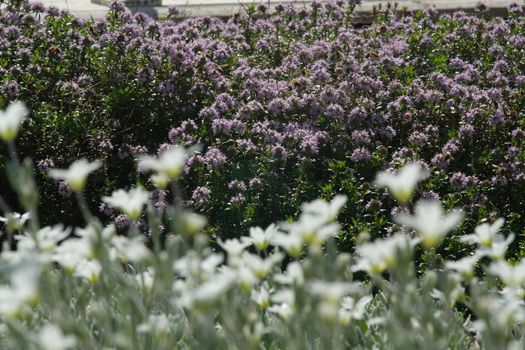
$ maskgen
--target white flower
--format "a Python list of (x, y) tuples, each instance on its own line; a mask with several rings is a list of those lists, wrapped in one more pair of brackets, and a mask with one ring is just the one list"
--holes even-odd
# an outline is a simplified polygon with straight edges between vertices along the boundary
[(121, 189), (114, 191), (110, 197), (106, 196), (102, 198), (103, 201), (113, 207), (117, 208), (127, 215), (133, 220), (138, 220), (142, 213), (143, 208), (149, 199), (149, 192), (145, 191), (141, 188), (134, 188), (127, 192)]
[(508, 287), (519, 287), (525, 285), (525, 260), (521, 260), (520, 263), (514, 266), (509, 265), (507, 261), (499, 260), (492, 263), (489, 267), (488, 272), (496, 276)]
[(176, 222), (177, 228), (181, 233), (192, 235), (197, 233), (201, 231), (205, 227), (207, 223), (207, 219), (203, 216), (189, 211), (184, 210), (178, 218)]
[(344, 297), (341, 303), (341, 307), (339, 310), (339, 320), (342, 325), (348, 325), (352, 319), (358, 320), (363, 319), (366, 310), (366, 306), (372, 301), (373, 297), (368, 294), (357, 301), (353, 298), (349, 296)]
[(304, 203), (301, 208), (303, 213), (312, 215), (317, 216), (321, 220), (323, 224), (332, 222), (336, 220), (340, 210), (345, 204), (347, 200), (347, 196), (343, 195), (336, 195), (330, 203), (322, 199), (317, 199), (309, 203)]
[(280, 303), (282, 304), (278, 304), (270, 306), (267, 310), (272, 313), (276, 314), (285, 320), (289, 320), (293, 314), (293, 309), (291, 305), (286, 303)]
[(272, 224), (264, 230), (259, 227), (251, 227), (249, 230), (250, 237), (243, 237), (241, 238), (243, 242), (249, 243), (254, 245), (257, 251), (261, 251), (267, 249), (274, 236), (279, 232), (278, 227), (274, 224)]
[(302, 236), (300, 236), (298, 232), (294, 232), (287, 234), (282, 233), (278, 232), (272, 237), (271, 244), (277, 246), (281, 247), (292, 257), (298, 257), (301, 253), (303, 249), (304, 242)]
[(48, 324), (41, 329), (38, 336), (38, 341), (39, 345), (42, 350), (64, 350), (69, 349), (75, 346), (77, 342), (76, 338), (72, 335), (65, 335), (60, 328), (55, 325)]
[(169, 317), (164, 314), (157, 315), (149, 315), (148, 321), (137, 326), (136, 330), (140, 333), (152, 333), (157, 336), (159, 336), (168, 332), (170, 327), (170, 321)]
[(502, 235), (498, 235), (493, 243), (488, 247), (483, 246), (477, 250), (477, 254), (481, 256), (487, 256), (494, 260), (499, 260), (504, 258), (506, 252), (508, 247), (515, 237), (513, 233), (512, 233), (504, 240)]
[(323, 300), (332, 304), (338, 305), (342, 297), (346, 294), (352, 292), (358, 291), (358, 283), (338, 282), (332, 282), (321, 280), (313, 280), (308, 284), (309, 290), (312, 294), (320, 296), (322, 300)]
[(55, 248), (54, 253), (52, 259), (63, 267), (72, 271), (75, 270), (76, 266), (83, 261), (92, 257), (93, 253), (92, 242), (88, 239), (84, 237), (82, 238), (71, 238), (63, 242), (57, 247)]
[(443, 208), (439, 201), (420, 200), (415, 206), (415, 215), (412, 216), (404, 214), (400, 214), (395, 217), (396, 222), (414, 229), (418, 232), (422, 240), (422, 246), (428, 249), (439, 246), (442, 242), (446, 234), (459, 224), (463, 220), (463, 215), (461, 211), (453, 211), (445, 215)]
[(467, 279), (467, 280), (472, 278), (474, 274), (474, 269), (476, 264), (479, 259), (479, 255), (475, 255), (471, 256), (467, 256), (457, 261), (446, 261), (445, 266), (449, 269), (457, 272)]
[(5, 218), (0, 216), (0, 222), (5, 222), (5, 225), (8, 231), (12, 232), (16, 230), (20, 230), (31, 216), (29, 212), (22, 214), (16, 213), (18, 212), (14, 212), (12, 213), (8, 213)]
[(304, 282), (304, 272), (302, 266), (299, 262), (294, 261), (287, 265), (286, 273), (274, 275), (274, 280), (279, 283), (286, 285), (293, 285), (295, 284), (301, 286)]
[(455, 305), (457, 301), (463, 299), (465, 295), (465, 289), (462, 284), (462, 279), (460, 275), (456, 273), (451, 273), (447, 275), (446, 287), (441, 290), (434, 288), (431, 290), (430, 295), (434, 298), (442, 301), (446, 303), (449, 308), (451, 308)]
[(393, 237), (382, 240), (376, 240), (372, 242), (359, 245), (356, 249), (356, 251), (359, 257), (356, 263), (352, 269), (354, 271), (365, 271), (372, 275), (378, 275), (384, 272), (388, 268), (393, 267), (397, 262), (400, 254), (410, 252), (415, 242), (405, 235), (397, 232)]
[(86, 279), (88, 281), (93, 283), (98, 281), (100, 273), (102, 269), (101, 265), (98, 261), (94, 260), (81, 260), (75, 267), (75, 275), (82, 278)]
[(112, 250), (111, 248), (110, 254), (111, 258), (120, 260), (122, 262), (139, 262), (144, 260), (150, 256), (150, 251), (145, 245), (142, 236), (138, 236), (133, 238), (129, 238), (125, 236), (114, 236), (111, 240)]
[[(74, 232), (79, 236), (90, 240), (96, 242), (99, 238), (99, 230), (92, 225), (89, 225), (84, 228), (77, 227)], [(116, 234), (116, 228), (114, 224), (110, 224), (104, 227), (100, 233), (100, 238), (105, 241), (109, 239)]]
[(155, 271), (152, 267), (148, 267), (145, 271), (135, 276), (135, 280), (138, 284), (140, 289), (144, 291), (148, 291), (152, 290), (155, 278)]
[(53, 169), (49, 170), (49, 176), (55, 179), (62, 179), (66, 181), (73, 191), (79, 192), (82, 191), (85, 186), (86, 180), (88, 175), (92, 172), (98, 169), (101, 165), (100, 161), (89, 162), (89, 161), (83, 158), (72, 163), (68, 169)]
[(496, 326), (502, 331), (506, 332), (511, 328), (525, 321), (525, 311), (523, 299), (517, 297), (512, 293), (504, 293), (501, 297), (491, 296), (476, 299), (478, 306), (477, 307), (482, 309), (488, 315), (490, 315), (490, 325), (486, 325), (486, 320), (483, 318), (473, 322), (472, 328), (479, 333), (485, 330), (490, 326), (493, 330)]
[(270, 272), (274, 265), (281, 261), (284, 257), (284, 255), (280, 253), (275, 253), (264, 259), (256, 255), (245, 252), (242, 256), (242, 260), (245, 265), (257, 278), (262, 279), (266, 277)]
[(289, 236), (301, 237), (302, 242), (306, 243), (310, 247), (320, 247), (328, 238), (336, 236), (339, 233), (340, 227), (337, 222), (326, 223), (325, 218), (307, 213), (303, 213), (297, 222), (291, 223), (284, 223), (283, 226), (288, 232)]
[(19, 245), (19, 249), (26, 250), (33, 250), (38, 249), (43, 252), (50, 252), (54, 250), (59, 242), (68, 237), (72, 229), (64, 228), (62, 224), (59, 224), (52, 227), (48, 226), (41, 229), (37, 232), (34, 238), (26, 234), (22, 235), (18, 235), (15, 237)]
[(181, 301), (183, 306), (194, 308), (194, 307), (198, 308), (205, 307), (213, 303), (225, 293), (226, 293), (235, 281), (235, 275), (231, 274), (218, 274), (211, 279), (207, 281), (193, 290), (189, 291), (182, 296)]
[(29, 113), (29, 111), (23, 102), (16, 101), (10, 103), (6, 110), (2, 111), (0, 109), (0, 137), (3, 141), (8, 142), (13, 141), (16, 137), (18, 133), (20, 126)]
[(505, 221), (503, 218), (499, 218), (491, 225), (488, 223), (483, 223), (479, 225), (475, 228), (475, 233), (460, 237), (460, 241), (474, 244), (478, 244), (482, 246), (487, 247), (491, 246), (494, 241), (501, 237), (498, 233), (503, 225)]
[(251, 243), (246, 242), (242, 242), (237, 239), (228, 239), (224, 242), (220, 239), (216, 242), (227, 252), (229, 260), (234, 259), (240, 257), (243, 252), (247, 247), (251, 245)]
[(264, 283), (258, 291), (254, 290), (251, 293), (251, 298), (257, 305), (263, 309), (266, 309), (270, 304), (270, 293), (266, 285)]
[(153, 170), (160, 174), (164, 175), (168, 178), (171, 179), (179, 177), (183, 172), (185, 163), (188, 153), (182, 146), (175, 145), (162, 152), (158, 158), (155, 158), (148, 156), (141, 157), (139, 161), (139, 169), (146, 170)]
[(37, 302), (39, 298), (38, 289), (41, 271), (41, 266), (34, 262), (26, 261), (19, 264), (10, 275), (10, 285), (8, 286), (4, 285), (0, 286), (0, 313), (9, 316), (14, 316), (20, 312), (26, 305), (34, 306)]
[(224, 265), (219, 268), (220, 273), (223, 274), (232, 276), (236, 283), (244, 292), (250, 292), (255, 284), (258, 283), (258, 279), (250, 269), (245, 266), (237, 266), (234, 268)]
[(405, 165), (397, 174), (393, 174), (385, 172), (378, 173), (375, 180), (375, 185), (379, 187), (387, 187), (394, 197), (401, 202), (406, 202), (410, 200), (419, 181), (426, 179), (428, 176), (428, 172), (423, 169), (420, 164), (413, 162)]

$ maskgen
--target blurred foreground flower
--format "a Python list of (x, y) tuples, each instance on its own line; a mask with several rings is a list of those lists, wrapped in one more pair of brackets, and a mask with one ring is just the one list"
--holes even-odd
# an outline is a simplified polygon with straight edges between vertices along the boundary
[(439, 201), (420, 200), (415, 206), (415, 215), (399, 214), (395, 217), (396, 222), (416, 230), (419, 234), (422, 240), (422, 244), (426, 249), (434, 248), (440, 245), (446, 235), (462, 221), (463, 217), (463, 212), (456, 210), (445, 215), (442, 205)]
[(8, 142), (12, 141), (16, 138), (21, 124), (26, 117), (30, 113), (24, 103), (17, 101), (10, 103), (6, 110), (2, 111), (0, 109), (0, 137), (3, 141)]
[(188, 153), (182, 146), (175, 145), (163, 151), (158, 158), (156, 158), (149, 156), (140, 157), (138, 168), (142, 170), (152, 170), (156, 172), (155, 183), (159, 181), (159, 176), (163, 176), (169, 180), (177, 178), (182, 174)]
[(77, 339), (72, 335), (65, 335), (59, 327), (55, 325), (50, 325), (48, 324), (41, 329), (38, 335), (38, 342), (42, 350), (64, 350), (72, 348), (77, 344)]
[(11, 273), (10, 278), (10, 285), (4, 285), (0, 286), (0, 314), (8, 316), (15, 317), (27, 307), (33, 306), (38, 302), (39, 296), (39, 283), (41, 271), (41, 266), (34, 261), (26, 261), (19, 263)]
[(49, 174), (52, 178), (60, 180), (65, 180), (72, 190), (76, 192), (80, 192), (84, 189), (87, 177), (90, 173), (98, 169), (101, 165), (100, 161), (89, 162), (89, 161), (83, 158), (72, 163), (68, 169), (53, 169), (49, 170)]
[(428, 172), (422, 168), (419, 163), (410, 163), (405, 165), (397, 174), (393, 174), (385, 172), (378, 173), (375, 180), (375, 185), (379, 187), (387, 187), (394, 197), (401, 202), (408, 202), (412, 197), (414, 191), (419, 181), (426, 179), (428, 176)]
[(13, 213), (9, 213), (4, 217), (0, 216), (0, 222), (4, 222), (7, 230), (8, 232), (12, 232), (18, 230), (20, 230), (24, 225), (30, 218), (31, 217), (30, 213), (18, 214), (20, 213), (14, 212)]
[(503, 218), (498, 218), (492, 225), (488, 223), (483, 223), (479, 225), (475, 228), (475, 233), (461, 237), (460, 236), (460, 241), (472, 244), (478, 244), (484, 247), (490, 247), (494, 241), (498, 241), (503, 236), (498, 234), (505, 221)]
[(104, 202), (108, 204), (113, 207), (117, 208), (127, 215), (133, 220), (138, 220), (142, 213), (143, 208), (149, 199), (149, 193), (141, 188), (134, 188), (127, 192), (121, 189), (114, 191), (110, 197), (106, 196), (102, 198)]

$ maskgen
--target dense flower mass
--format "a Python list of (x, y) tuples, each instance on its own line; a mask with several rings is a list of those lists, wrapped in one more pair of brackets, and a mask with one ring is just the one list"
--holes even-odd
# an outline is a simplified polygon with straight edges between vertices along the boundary
[[(266, 227), (277, 218), (297, 214), (301, 202), (340, 191), (349, 196), (347, 211), (353, 214), (352, 222), (342, 218), (346, 246), (362, 230), (380, 230), (386, 236), (395, 228), (381, 225), (398, 203), (386, 199), (372, 184), (377, 170), (393, 173), (405, 162), (418, 162), (431, 177), (415, 194), (441, 199), (448, 209), (461, 205), (470, 219), (464, 226), (466, 230), (484, 217), (506, 216), (509, 229), (517, 232), (525, 224), (523, 195), (525, 184), (523, 108), (525, 92), (523, 57), (525, 50), (525, 18), (519, 5), (511, 8), (506, 18), (488, 18), (460, 13), (440, 15), (431, 10), (407, 15), (390, 10), (379, 12), (373, 25), (356, 28), (351, 3), (342, 1), (314, 4), (310, 8), (281, 6), (271, 13), (263, 5), (226, 20), (210, 18), (156, 21), (141, 13), (131, 14), (116, 2), (106, 18), (86, 22), (58, 10), (28, 3), (18, 12), (3, 7), (0, 15), (0, 104), (5, 108), (10, 100), (24, 100), (33, 111), (20, 136), (21, 153), (31, 156), (40, 167), (66, 167), (79, 156), (100, 160), (102, 165), (88, 185), (87, 200), (94, 209), (100, 205), (99, 198), (130, 183), (152, 184), (161, 189), (169, 177), (185, 174), (182, 190), (191, 205), (208, 215), (212, 233), (236, 237), (244, 234), (252, 224)], [(76, 221), (73, 209), (69, 218), (63, 218), (62, 210), (75, 208), (65, 183), (52, 180), (44, 170), (36, 179), (43, 185), (42, 198), (50, 199), (42, 210), (42, 218), (50, 223), (62, 220)], [(150, 179), (135, 165), (148, 153), (162, 153), (173, 145), (201, 144), (201, 149), (169, 172), (162, 171), (161, 158), (145, 167), (160, 173)], [(161, 195), (156, 206), (163, 208)]]

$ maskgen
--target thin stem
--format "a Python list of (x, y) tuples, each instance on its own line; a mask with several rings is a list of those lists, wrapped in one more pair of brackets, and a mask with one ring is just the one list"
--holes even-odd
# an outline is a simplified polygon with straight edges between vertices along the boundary
[(9, 141), (8, 143), (8, 147), (10, 155), (13, 160), (18, 166), (20, 165), (20, 161), (16, 150), (16, 147), (13, 141)]
[(75, 192), (82, 214), (87, 224), (89, 224), (93, 222), (93, 217), (90, 211), (84, 196), (82, 192)]

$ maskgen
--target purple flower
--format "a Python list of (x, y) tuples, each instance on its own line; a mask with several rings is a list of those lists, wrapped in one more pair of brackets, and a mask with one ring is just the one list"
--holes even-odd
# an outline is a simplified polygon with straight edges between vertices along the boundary
[(193, 203), (198, 206), (202, 206), (208, 202), (210, 198), (211, 192), (207, 187), (204, 187), (200, 186), (202, 187), (197, 187), (194, 191), (191, 198), (192, 198)]
[(110, 216), (114, 213), (114, 209), (110, 206), (109, 207), (106, 203), (102, 202), (99, 206), (99, 212), (106, 216)]
[(234, 205), (239, 205), (245, 202), (246, 200), (245, 196), (242, 194), (240, 193), (230, 198), (230, 203)]
[(244, 191), (247, 189), (246, 184), (242, 181), (237, 180), (233, 180), (228, 183), (228, 187), (229, 189), (243, 192)]
[(48, 169), (56, 167), (54, 162), (53, 159), (48, 157), (48, 158), (43, 159), (38, 161), (37, 164), (37, 168), (40, 173), (45, 173)]
[(226, 162), (227, 158), (226, 157), (219, 149), (215, 148), (210, 148), (205, 154), (203, 158), (206, 166), (209, 171), (210, 171), (222, 165)]
[(356, 149), (351, 153), (350, 160), (354, 162), (357, 162), (369, 160), (371, 159), (371, 156), (370, 151), (365, 148), (361, 147)]
[(408, 139), (409, 141), (410, 142), (416, 145), (416, 146), (423, 147), (427, 144), (429, 138), (427, 134), (418, 131), (414, 131), (409, 137)]
[(123, 12), (126, 10), (124, 2), (123, 2), (119, 0), (113, 0), (109, 5), (110, 10), (117, 12)]
[(255, 188), (260, 186), (262, 185), (262, 181), (259, 177), (255, 177), (251, 179), (250, 179), (249, 183), (249, 187), (251, 188)]
[(117, 229), (122, 230), (128, 229), (131, 225), (132, 222), (131, 221), (129, 217), (125, 214), (121, 214), (116, 217), (115, 218), (115, 224), (117, 228)]
[(64, 181), (62, 180), (58, 182), (58, 191), (61, 196), (66, 197), (70, 197), (72, 193), (72, 191), (68, 184)]

